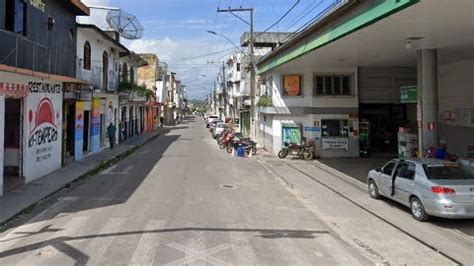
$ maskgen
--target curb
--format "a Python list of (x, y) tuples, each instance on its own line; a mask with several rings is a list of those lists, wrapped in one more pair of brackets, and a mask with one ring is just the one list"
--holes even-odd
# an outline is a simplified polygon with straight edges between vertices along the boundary
[(165, 129), (141, 143), (134, 145), (117, 155), (109, 159), (103, 160), (99, 162), (91, 169), (81, 174), (75, 178), (71, 181), (65, 184), (59, 188), (53, 191), (44, 197), (36, 201), (30, 205), (22, 209), (12, 216), (4, 221), (0, 221), (0, 232), (4, 231), (8, 225), (22, 216), (29, 213), (33, 212), (39, 203), (44, 201), (56, 194), (64, 189), (71, 188), (72, 184), (78, 183), (79, 181), (84, 180), (88, 177), (94, 175), (103, 170), (115, 164), (136, 152), (136, 151), (150, 142), (153, 141), (164, 133), (167, 133), (171, 130)]

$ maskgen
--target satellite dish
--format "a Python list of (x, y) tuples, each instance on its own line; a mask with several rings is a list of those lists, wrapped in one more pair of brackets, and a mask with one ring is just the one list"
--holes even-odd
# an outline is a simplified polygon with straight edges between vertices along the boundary
[(110, 27), (118, 32), (124, 38), (132, 40), (140, 39), (143, 37), (144, 29), (143, 27), (135, 16), (128, 13), (120, 9), (107, 11), (106, 20)]

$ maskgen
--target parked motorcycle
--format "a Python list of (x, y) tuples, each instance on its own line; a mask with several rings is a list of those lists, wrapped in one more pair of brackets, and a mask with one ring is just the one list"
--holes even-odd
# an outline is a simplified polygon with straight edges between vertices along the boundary
[(285, 158), (289, 155), (296, 155), (298, 158), (306, 160), (310, 160), (314, 158), (315, 156), (313, 149), (313, 146), (309, 144), (302, 145), (298, 145), (294, 143), (289, 143), (285, 142), (283, 148), (278, 152), (278, 156), (281, 160)]
[(247, 155), (256, 155), (257, 151), (256, 142), (248, 138), (240, 138), (234, 137), (226, 148), (227, 153), (232, 153), (232, 151), (236, 149), (241, 145), (243, 146)]

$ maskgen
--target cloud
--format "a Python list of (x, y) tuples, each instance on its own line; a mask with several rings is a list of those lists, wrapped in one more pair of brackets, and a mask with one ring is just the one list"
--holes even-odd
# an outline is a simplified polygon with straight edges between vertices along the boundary
[[(214, 81), (224, 59), (226, 59), (231, 52), (230, 45), (219, 40), (217, 41), (210, 38), (201, 38), (174, 40), (168, 36), (161, 39), (143, 39), (132, 41), (128, 44), (129, 49), (137, 53), (154, 53), (158, 56), (160, 60), (168, 63), (170, 71), (177, 73), (177, 77), (187, 88), (188, 97), (192, 99), (201, 99), (205, 98), (214, 85)], [(210, 54), (214, 54), (197, 58), (196, 57), (202, 55)], [(195, 59), (184, 60), (187, 58), (195, 58)], [(208, 63), (211, 61), (215, 63)]]

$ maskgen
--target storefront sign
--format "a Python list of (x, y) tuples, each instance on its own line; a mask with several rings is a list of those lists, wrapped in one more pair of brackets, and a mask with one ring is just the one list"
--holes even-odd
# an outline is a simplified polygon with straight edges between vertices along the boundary
[(283, 84), (286, 95), (291, 96), (297, 96), (301, 94), (301, 76), (299, 75), (289, 75), (287, 76), (283, 76)]
[(28, 84), (28, 95), (26, 98), (25, 141), (24, 150), (24, 174), (28, 181), (49, 173), (61, 166), (61, 152), (62, 146), (61, 142), (62, 132), (62, 88), (61, 84), (38, 81), (30, 81)]
[(321, 128), (319, 127), (304, 127), (304, 131), (315, 132), (321, 131)]
[(6, 83), (0, 82), (0, 96), (12, 97), (17, 98), (26, 97), (28, 94), (29, 90), (27, 85), (23, 84), (10, 83)]
[(75, 160), (81, 160), (83, 156), (83, 150), (84, 122), (84, 102), (76, 102), (75, 124), (75, 150), (74, 152)]
[(44, 0), (30, 0), (30, 5), (42, 11), (43, 12), (45, 12), (46, 8), (46, 3), (45, 5)]
[(346, 151), (349, 149), (348, 144), (348, 138), (322, 138), (322, 149), (325, 151)]
[(101, 98), (97, 97), (93, 97), (92, 102), (92, 114), (91, 121), (90, 144), (90, 148), (91, 152), (95, 152), (99, 150), (100, 148), (100, 124), (101, 102)]
[(406, 86), (400, 88), (401, 102), (402, 103), (417, 103), (417, 87), (415, 86)]

